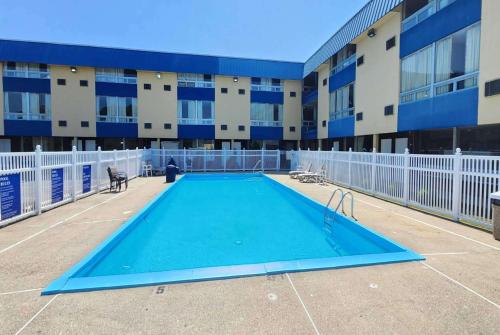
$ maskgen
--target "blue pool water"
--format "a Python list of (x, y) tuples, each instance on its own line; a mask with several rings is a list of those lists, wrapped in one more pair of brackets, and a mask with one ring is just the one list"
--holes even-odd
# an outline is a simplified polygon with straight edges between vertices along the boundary
[(323, 228), (323, 207), (317, 203), (267, 177), (259, 174), (215, 174), (211, 175), (186, 175), (156, 199), (87, 257), (48, 287), (44, 294), (196, 280), (242, 276), (247, 275), (374, 264), (422, 259), (420, 256), (344, 217), (339, 215), (331, 233)]

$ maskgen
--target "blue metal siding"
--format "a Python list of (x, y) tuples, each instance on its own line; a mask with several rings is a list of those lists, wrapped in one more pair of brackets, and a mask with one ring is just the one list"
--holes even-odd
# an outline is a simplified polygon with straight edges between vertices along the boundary
[(358, 36), (396, 7), (401, 4), (404, 0), (371, 0), (353, 17), (341, 28), (308, 59), (304, 65), (303, 77), (305, 77), (312, 72), (331, 57), (352, 41)]
[(309, 104), (313, 102), (318, 100), (318, 91), (317, 89), (310, 92), (306, 95), (302, 95), (302, 104), (304, 105)]
[(0, 60), (5, 61), (30, 62), (75, 66), (81, 66), (130, 69), (151, 71), (180, 72), (220, 75), (265, 77), (296, 80), (302, 80), (303, 64), (296, 62), (287, 62), (211, 56), (182, 54), (148, 51), (61, 44), (5, 40), (0, 40)]
[(282, 140), (283, 138), (283, 127), (267, 127), (251, 126), (250, 129), (250, 138), (253, 140)]
[(451, 34), (475, 23), (481, 20), (481, 0), (455, 0), (457, 1), (444, 8), (412, 28), (402, 33), (400, 40), (400, 57), (403, 58)]
[(205, 140), (215, 139), (215, 125), (178, 125), (178, 138), (181, 139), (207, 139)]
[(421, 130), (425, 129), (473, 126), (477, 126), (478, 108), (478, 88), (448, 94), (412, 103), (399, 105), (398, 114), (398, 131)]
[(215, 101), (215, 88), (204, 88), (182, 87), (177, 87), (177, 96), (178, 100), (196, 100)]
[(52, 136), (52, 130), (51, 121), (45, 121), (23, 120), (4, 120), (4, 131), (6, 136)]
[(96, 131), (97, 137), (115, 137), (134, 138), (138, 137), (138, 123), (122, 123), (100, 122), (96, 122)]
[(96, 82), (95, 91), (97, 96), (105, 96), (128, 97), (137, 97), (137, 85), (135, 84), (110, 83), (106, 82)]
[(310, 129), (306, 127), (301, 127), (301, 140), (310, 140), (317, 139), (317, 129)]
[(51, 94), (50, 81), (51, 80), (47, 79), (21, 78), (11, 77), (3, 77), (3, 92), (23, 92), (38, 93), (42, 93)]
[(328, 122), (328, 138), (349, 137), (354, 135), (354, 130), (355, 126), (354, 115), (349, 117), (337, 120), (333, 120)]
[(329, 92), (332, 92), (351, 83), (355, 81), (356, 77), (356, 65), (357, 64), (353, 63), (346, 68), (330, 77), (329, 80)]
[(257, 91), (251, 91), (250, 100), (253, 103), (260, 103), (279, 104), (283, 104), (284, 100), (284, 93), (282, 92)]

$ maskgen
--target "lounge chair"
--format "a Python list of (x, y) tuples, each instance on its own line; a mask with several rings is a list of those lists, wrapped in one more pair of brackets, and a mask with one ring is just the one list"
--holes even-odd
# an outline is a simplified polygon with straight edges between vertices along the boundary
[(119, 171), (114, 167), (112, 167), (108, 166), (107, 170), (110, 181), (110, 193), (113, 189), (116, 191), (120, 192), (121, 190), (121, 185), (123, 181), (125, 185), (125, 191), (128, 187), (128, 177), (126, 173), (127, 172)]
[(309, 163), (307, 167), (305, 169), (300, 166), (297, 167), (297, 170), (289, 172), (289, 176), (293, 179), (297, 179), (297, 178), (299, 175), (311, 172), (312, 163)]
[(300, 174), (296, 177), (300, 182), (307, 183), (323, 183), (326, 179), (326, 164), (322, 164), (318, 171)]

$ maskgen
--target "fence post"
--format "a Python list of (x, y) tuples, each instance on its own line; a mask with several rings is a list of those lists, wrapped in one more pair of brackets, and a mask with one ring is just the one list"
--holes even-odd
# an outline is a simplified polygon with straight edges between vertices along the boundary
[[(129, 153), (129, 149), (126, 149), (126, 167), (127, 175), (131, 174), (130, 173), (130, 165), (129, 158), (130, 160)], [(130, 177), (133, 178), (133, 176)]]
[[(135, 169), (136, 177), (139, 177), (140, 173), (140, 158), (139, 151), (138, 147), (136, 147), (135, 152)], [(144, 154), (143, 152), (142, 154)]]
[(278, 148), (276, 151), (276, 171), (279, 171), (280, 169), (280, 151)]
[(97, 149), (96, 168), (96, 179), (97, 179), (96, 183), (97, 187), (96, 191), (97, 193), (100, 191), (101, 179), (101, 149), (100, 145)]
[(40, 144), (36, 146), (35, 155), (35, 171), (36, 191), (35, 206), (37, 214), (41, 214), (42, 210), (42, 189), (43, 185), (42, 180), (42, 171), (41, 167), (42, 163), (41, 155), (42, 153)]
[(76, 192), (77, 194), (76, 186), (77, 188), (77, 177), (76, 179), (77, 171), (77, 150), (76, 146), (73, 146), (72, 149), (72, 201), (75, 202), (77, 197)]
[(377, 149), (373, 148), (372, 155), (372, 159), (371, 166), (372, 164), (371, 183), (371, 190), (372, 194), (375, 194), (376, 176), (376, 163), (377, 155), (376, 150)]
[(453, 166), (454, 167), (453, 174), (453, 178), (452, 201), (452, 214), (454, 219), (458, 221), (460, 217), (460, 210), (461, 188), (461, 176), (462, 158), (461, 149), (457, 147), (455, 154), (453, 161), (454, 161)]
[(245, 148), (243, 148), (242, 155), (242, 159), (243, 171), (246, 171), (246, 155)]
[(113, 149), (113, 153), (114, 167), (117, 168), (117, 150), (115, 149)]
[(264, 147), (262, 147), (261, 150), (261, 169), (263, 173), (264, 171)]
[(207, 149), (205, 146), (203, 153), (204, 151), (204, 172), (208, 171), (207, 170)]
[(223, 167), (224, 172), (226, 172), (226, 149), (223, 149), (222, 151)]
[(186, 163), (187, 165), (186, 156), (186, 149), (184, 146), (183, 153), (183, 165), (185, 174), (187, 172), (187, 168)]
[(408, 206), (409, 198), (409, 173), (410, 159), (409, 150), (410, 149), (406, 148), (404, 154), (404, 160), (403, 181), (403, 202), (404, 206)]
[(348, 185), (350, 189), (352, 185), (352, 148), (349, 148), (348, 159)]

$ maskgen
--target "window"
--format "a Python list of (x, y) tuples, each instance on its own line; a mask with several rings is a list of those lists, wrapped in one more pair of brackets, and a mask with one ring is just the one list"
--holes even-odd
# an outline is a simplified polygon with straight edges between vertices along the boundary
[(221, 126), (221, 130), (223, 131), (227, 131), (228, 130), (228, 126), (224, 124), (222, 125)]
[(100, 96), (96, 96), (97, 112), (97, 121), (100, 122), (131, 123), (137, 123), (137, 99), (130, 97), (120, 97)]
[(386, 41), (386, 50), (390, 50), (392, 48), (396, 46), (396, 38), (395, 36)]
[(360, 56), (357, 60), (357, 65), (358, 67), (364, 64), (364, 55)]
[(83, 87), (88, 87), (88, 81), (86, 80), (80, 80), (80, 86)]
[(479, 66), (480, 34), (480, 25), (476, 24), (472, 26), (457, 32), (403, 59), (401, 63), (401, 103), (406, 103), (477, 86)]
[(457, 0), (412, 0), (410, 1), (405, 1), (404, 4), (403, 13), (402, 32), (406, 31), (415, 26), (434, 14), (438, 11), (444, 8)]
[(214, 80), (212, 75), (206, 74), (181, 73), (177, 74), (178, 87), (187, 87), (210, 88), (214, 88)]
[(296, 92), (292, 91), (290, 93), (290, 97), (296, 97)]
[(50, 94), (45, 94), (22, 92), (4, 92), (5, 119), (20, 120), (50, 120), (51, 109)]
[(394, 105), (389, 105), (384, 108), (384, 115), (386, 116), (393, 115), (394, 113)]
[(64, 79), (57, 79), (57, 85), (64, 86), (66, 85), (66, 80)]
[(143, 85), (144, 89), (145, 90), (151, 90), (151, 84), (150, 83), (146, 83)]
[(497, 80), (496, 80), (488, 82), (485, 83), (485, 96), (487, 97), (496, 95), (500, 94), (500, 79), (499, 79)]
[(164, 125), (164, 129), (171, 129), (172, 128), (171, 123), (165, 123)]
[(345, 118), (354, 115), (354, 83), (353, 83), (339, 89), (335, 91), (330, 93), (330, 120), (333, 120)]
[(152, 129), (152, 124), (150, 123), (144, 123), (144, 128), (147, 129)]
[(290, 132), (295, 132), (296, 130), (295, 126), (290, 126), (289, 129)]
[(356, 121), (362, 121), (363, 119), (363, 114), (364, 113), (360, 112), (356, 114)]
[(81, 121), (81, 127), (84, 128), (88, 128), (89, 126), (89, 121)]
[(67, 121), (65, 120), (59, 120), (58, 123), (59, 127), (67, 127)]
[(263, 91), (282, 92), (283, 90), (283, 84), (281, 80), (280, 79), (272, 78), (266, 78), (252, 77), (251, 80), (251, 90), (254, 91)]
[(323, 120), (322, 123), (322, 127), (326, 127), (327, 123), (326, 120)]
[(250, 114), (251, 125), (256, 126), (271, 126), (269, 127), (278, 126), (282, 126), (283, 116), (283, 105), (279, 104), (253, 103), (251, 103), (251, 107)]
[(349, 44), (342, 49), (330, 58), (330, 62), (331, 76), (341, 71), (350, 65), (356, 62), (356, 44)]
[(243, 125), (239, 125), (238, 128), (239, 131), (245, 131), (245, 126)]
[(137, 74), (135, 70), (120, 69), (98, 68), (96, 70), (96, 82), (107, 82), (116, 83), (137, 84)]
[(223, 94), (227, 94), (228, 93), (228, 89), (226, 88), (221, 88), (221, 93)]
[(322, 85), (325, 86), (327, 85), (327, 78), (324, 78), (322, 82)]
[(164, 85), (163, 88), (164, 86), (164, 91), (171, 91), (171, 85)]
[(21, 62), (7, 62), (4, 68), (3, 72), (3, 76), (8, 77), (34, 78), (41, 79), (50, 79), (49, 67), (45, 64), (19, 63)]
[(245, 95), (245, 89), (239, 89), (238, 92), (239, 95)]
[(178, 100), (178, 118), (180, 124), (197, 124), (212, 125), (214, 122), (214, 101), (190, 100)]

